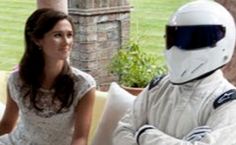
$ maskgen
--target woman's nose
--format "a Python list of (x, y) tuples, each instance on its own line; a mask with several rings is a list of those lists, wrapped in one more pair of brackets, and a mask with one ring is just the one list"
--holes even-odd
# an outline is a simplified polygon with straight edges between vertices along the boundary
[(71, 38), (66, 36), (65, 35), (63, 40), (65, 44), (70, 44), (71, 40)]

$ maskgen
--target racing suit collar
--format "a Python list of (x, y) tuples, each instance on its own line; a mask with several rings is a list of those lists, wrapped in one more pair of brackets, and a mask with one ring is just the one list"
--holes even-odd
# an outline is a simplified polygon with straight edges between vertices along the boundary
[(214, 83), (215, 85), (216, 81), (220, 81), (223, 77), (223, 74), (221, 70), (219, 69), (220, 70), (216, 70), (215, 72), (208, 76), (204, 78), (197, 80), (192, 81), (178, 86), (182, 88), (182, 89), (186, 89), (190, 91), (196, 89), (202, 89), (200, 88), (205, 87)]

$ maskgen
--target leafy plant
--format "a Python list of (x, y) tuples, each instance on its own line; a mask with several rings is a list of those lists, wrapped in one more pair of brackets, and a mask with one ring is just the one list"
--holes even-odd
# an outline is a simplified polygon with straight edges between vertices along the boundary
[(119, 79), (119, 83), (122, 85), (130, 87), (145, 87), (151, 80), (153, 78), (158, 75), (164, 74), (166, 71), (166, 67), (157, 63), (158, 62), (157, 57), (154, 56), (146, 53), (142, 51), (141, 50), (139, 46), (136, 42), (132, 42), (118, 50), (117, 54), (112, 58), (111, 65), (110, 63), (109, 69), (113, 74), (118, 75)]

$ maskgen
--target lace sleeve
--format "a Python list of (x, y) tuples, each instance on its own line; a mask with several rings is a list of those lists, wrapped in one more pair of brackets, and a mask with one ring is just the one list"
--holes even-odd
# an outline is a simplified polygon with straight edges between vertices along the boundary
[(81, 71), (77, 72), (78, 74), (75, 75), (78, 77), (78, 80), (75, 85), (75, 106), (81, 98), (89, 91), (93, 88), (97, 87), (96, 86), (96, 82), (95, 80), (91, 75)]
[(10, 73), (8, 80), (8, 83), (7, 84), (11, 98), (16, 102), (18, 103), (18, 100), (19, 96), (18, 98), (20, 91), (20, 84), (19, 75), (18, 71), (13, 71), (15, 72)]

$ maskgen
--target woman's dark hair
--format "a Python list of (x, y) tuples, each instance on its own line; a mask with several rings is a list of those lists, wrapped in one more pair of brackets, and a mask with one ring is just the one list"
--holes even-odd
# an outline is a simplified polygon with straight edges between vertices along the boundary
[[(28, 18), (26, 22), (24, 35), (25, 41), (25, 51), (19, 65), (19, 71), (20, 77), (25, 85), (23, 86), (31, 89), (24, 95), (25, 97), (29, 95), (31, 104), (37, 109), (42, 110), (36, 106), (36, 95), (40, 87), (42, 87), (42, 82), (44, 78), (44, 69), (45, 63), (43, 51), (41, 49), (38, 45), (36, 45), (35, 41), (43, 38), (46, 33), (53, 29), (57, 22), (64, 19), (68, 20), (71, 24), (73, 30), (75, 33), (75, 29), (71, 17), (62, 12), (46, 8), (42, 8), (44, 9), (39, 9), (32, 13), (30, 17)], [(61, 107), (58, 111), (64, 108), (68, 108), (72, 104), (74, 97), (74, 81), (71, 69), (68, 63), (66, 62), (62, 70), (56, 79), (53, 85), (53, 89), (55, 90), (54, 96), (56, 97), (53, 99), (58, 99), (61, 103)]]

